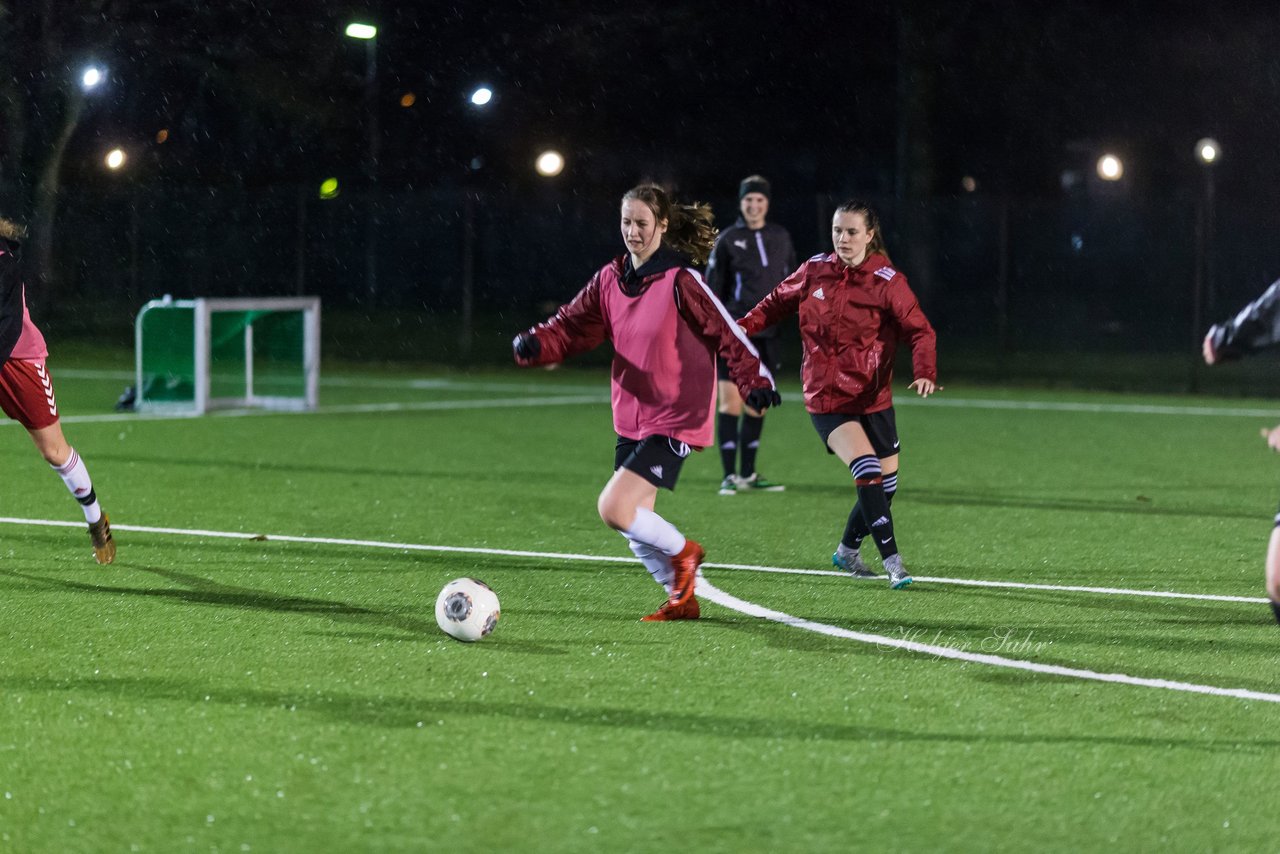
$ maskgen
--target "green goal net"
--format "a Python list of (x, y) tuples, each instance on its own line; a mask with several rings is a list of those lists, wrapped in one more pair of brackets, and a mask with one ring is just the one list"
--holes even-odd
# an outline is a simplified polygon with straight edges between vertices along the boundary
[(312, 297), (298, 298), (199, 298), (191, 300), (156, 299), (143, 306), (135, 321), (137, 410), (142, 412), (171, 411), (202, 413), (215, 408), (262, 408), (280, 410), (314, 409), (318, 400), (320, 299)]

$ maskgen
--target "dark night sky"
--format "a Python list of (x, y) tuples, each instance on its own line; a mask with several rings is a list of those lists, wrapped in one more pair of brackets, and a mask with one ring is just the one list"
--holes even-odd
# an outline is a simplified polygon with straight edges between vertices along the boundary
[[(477, 154), (484, 156), (483, 180), (518, 192), (536, 182), (528, 166), (540, 145), (558, 145), (570, 159), (565, 181), (616, 188), (646, 176), (705, 192), (755, 170), (803, 190), (956, 194), (962, 175), (976, 176), (980, 187), (1033, 195), (1058, 193), (1063, 170), (1088, 167), (1105, 146), (1124, 156), (1133, 188), (1157, 195), (1195, 172), (1191, 143), (1205, 134), (1218, 138), (1226, 152), (1219, 174), (1243, 193), (1268, 193), (1278, 177), (1273, 151), (1280, 97), (1280, 25), (1275, 14), (1233, 4), (1076, 2), (1061, 4), (998, 2), (801, 4), (756, 2), (619, 5), (572, 3), (390, 3), (370, 16), (381, 26), (378, 48), (383, 183), (424, 187), (476, 179), (465, 166)], [(328, 173), (358, 181), (363, 144), (361, 112), (363, 48), (339, 34), (358, 7), (303, 10), (281, 0), (236, 1), (224, 13), (172, 14), (134, 21), (134, 35), (111, 56), (114, 95), (91, 111), (68, 164), (71, 180), (101, 180), (89, 157), (112, 137), (126, 136), (143, 151), (140, 166), (176, 181), (263, 184), (318, 180)], [(499, 96), (483, 115), (465, 103), (465, 94), (480, 81), (492, 84)], [(160, 126), (173, 129), (164, 147), (151, 141)], [(418, 97), (409, 110), (397, 105), (405, 91)]]

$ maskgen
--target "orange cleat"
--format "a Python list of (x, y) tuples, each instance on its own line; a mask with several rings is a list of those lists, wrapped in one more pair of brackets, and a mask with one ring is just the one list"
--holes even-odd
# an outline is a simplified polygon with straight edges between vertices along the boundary
[(106, 565), (112, 563), (116, 554), (116, 549), (107, 515), (103, 513), (99, 521), (88, 526), (95, 559), (98, 564)]
[(694, 620), (700, 617), (700, 607), (697, 599), (691, 595), (680, 604), (676, 604), (672, 599), (668, 599), (656, 612), (642, 617), (642, 621), (649, 622), (683, 620)]
[(682, 604), (694, 596), (698, 570), (705, 556), (704, 549), (695, 541), (688, 539), (680, 552), (670, 558), (675, 572), (669, 602), (674, 605)]

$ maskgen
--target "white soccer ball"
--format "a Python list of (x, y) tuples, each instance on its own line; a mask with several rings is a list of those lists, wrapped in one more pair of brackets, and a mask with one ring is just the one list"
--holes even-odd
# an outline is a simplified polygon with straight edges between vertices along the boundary
[(446, 584), (437, 598), (435, 610), (437, 622), (442, 631), (460, 641), (474, 642), (490, 634), (498, 622), (500, 615), (500, 607), (497, 595), (487, 584), (472, 578), (458, 578)]

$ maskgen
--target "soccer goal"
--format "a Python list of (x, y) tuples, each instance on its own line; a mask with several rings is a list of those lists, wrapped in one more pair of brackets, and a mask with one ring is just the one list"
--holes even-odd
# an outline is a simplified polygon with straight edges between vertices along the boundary
[(181, 412), (203, 414), (211, 409), (251, 407), (295, 411), (314, 409), (318, 403), (320, 299), (315, 297), (285, 298), (201, 298), (178, 301), (167, 297), (144, 304), (135, 321), (136, 365), (136, 409), (141, 412)]

